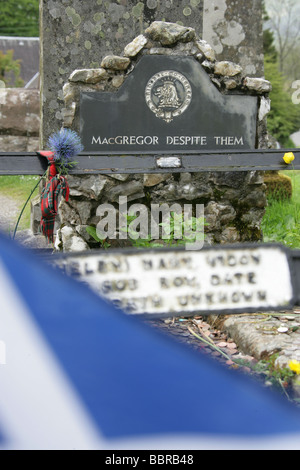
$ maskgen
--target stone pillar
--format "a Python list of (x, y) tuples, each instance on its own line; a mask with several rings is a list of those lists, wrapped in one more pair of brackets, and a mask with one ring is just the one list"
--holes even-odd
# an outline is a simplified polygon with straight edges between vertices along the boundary
[(241, 0), (237, 2), (233, 0), (146, 0), (139, 2), (132, 0), (107, 1), (99, 0), (40, 0), (41, 70), (41, 127), (40, 132), (41, 146), (45, 145), (49, 135), (62, 126), (62, 114), (61, 109), (63, 105), (62, 87), (73, 70), (78, 69), (99, 67), (101, 58), (110, 54), (120, 54), (124, 46), (141, 33), (155, 20), (173, 22), (194, 28), (199, 36), (212, 45), (216, 52), (218, 60), (231, 60), (241, 65), (247, 76), (263, 77), (262, 0)]
[(263, 38), (262, 15), (262, 0), (254, 0), (250, 2), (249, 0), (204, 0), (203, 15), (203, 32), (202, 37), (215, 49), (217, 60), (224, 60), (225, 58), (241, 65), (246, 76), (263, 77), (264, 71)]
[(41, 62), (41, 101), (42, 113), (40, 137), (42, 147), (52, 132), (58, 130), (62, 125), (62, 113), (63, 103), (62, 88), (73, 70), (78, 69), (99, 67), (103, 57), (112, 54), (121, 54), (125, 45), (145, 30), (154, 20), (162, 20), (176, 23), (194, 28), (201, 38), (202, 33), (203, 17), (203, 0), (146, 0), (142, 1), (128, 0), (109, 1), (103, 0), (40, 0), (40, 16)]

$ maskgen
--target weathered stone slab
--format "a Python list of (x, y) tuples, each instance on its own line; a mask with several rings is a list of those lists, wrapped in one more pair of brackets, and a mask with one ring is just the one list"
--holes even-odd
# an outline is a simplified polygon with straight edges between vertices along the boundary
[(39, 114), (40, 109), (39, 106), (39, 91), (30, 89), (18, 88), (0, 88), (0, 107), (1, 111), (0, 116), (0, 134), (23, 135), (27, 137), (30, 136), (38, 136), (39, 132), (40, 119)]
[(206, 0), (204, 3), (203, 16), (203, 39), (213, 46), (216, 53), (217, 60), (229, 60), (241, 65), (244, 71), (245, 75), (250, 76), (262, 77), (264, 73), (264, 67), (262, 15), (262, 0), (243, 1), (229, 0)]
[(0, 135), (0, 152), (31, 152), (36, 151), (39, 147), (39, 141), (38, 137), (30, 137), (15, 135)]
[(99, 250), (87, 253), (52, 256), (49, 261), (69, 275), (89, 284), (93, 290), (128, 313), (135, 314), (148, 314), (154, 316), (181, 316), (191, 314), (233, 313), (277, 310), (291, 306), (294, 300), (294, 294), (289, 262), (289, 258), (284, 248), (277, 246), (258, 246), (244, 247), (210, 248), (191, 252), (183, 250), (111, 250), (104, 252)]

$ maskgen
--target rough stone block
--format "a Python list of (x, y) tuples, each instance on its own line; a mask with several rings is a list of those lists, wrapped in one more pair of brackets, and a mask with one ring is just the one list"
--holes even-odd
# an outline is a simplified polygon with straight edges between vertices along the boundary
[(125, 57), (114, 56), (110, 55), (111, 56), (107, 56), (102, 60), (101, 65), (104, 69), (109, 69), (117, 71), (124, 70), (125, 70), (129, 67), (130, 63), (131, 62), (129, 58)]
[(96, 69), (86, 69), (76, 70), (70, 75), (69, 80), (71, 82), (77, 82), (90, 83), (94, 84), (108, 77), (107, 72), (104, 68), (98, 68)]
[(221, 62), (216, 62), (214, 69), (215, 74), (224, 76), (228, 77), (232, 77), (237, 75), (241, 73), (242, 72), (242, 68), (241, 66), (230, 61), (219, 61)]
[(145, 174), (144, 177), (144, 186), (147, 187), (151, 187), (155, 186), (164, 181), (165, 181), (170, 178), (170, 174), (165, 174)]
[(216, 57), (215, 56), (215, 52), (213, 48), (204, 40), (198, 40), (196, 43), (197, 46), (200, 51), (210, 63), (214, 62)]
[(146, 29), (145, 33), (153, 40), (159, 41), (162, 45), (167, 46), (173, 45), (179, 41), (186, 42), (193, 40), (195, 37), (195, 29), (182, 26), (175, 23), (171, 23), (160, 21), (155, 21)]
[(147, 44), (148, 40), (145, 36), (141, 34), (142, 35), (137, 36), (134, 40), (125, 47), (124, 52), (124, 56), (129, 57), (135, 57), (143, 48)]

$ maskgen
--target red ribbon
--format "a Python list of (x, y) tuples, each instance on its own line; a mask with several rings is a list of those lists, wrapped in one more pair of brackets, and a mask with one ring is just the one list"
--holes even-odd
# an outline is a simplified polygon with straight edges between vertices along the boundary
[(52, 151), (37, 151), (36, 153), (39, 155), (47, 158), (49, 166), (49, 180), (50, 180), (57, 174), (57, 170), (55, 165), (54, 154)]
[(48, 176), (48, 181), (41, 194), (41, 209), (42, 215), (40, 225), (42, 233), (47, 237), (49, 242), (53, 242), (53, 233), (55, 221), (55, 218), (57, 214), (58, 197), (61, 192), (67, 202), (68, 201), (69, 195), (69, 186), (65, 177), (63, 176), (57, 176), (58, 173), (56, 167), (54, 157), (54, 153), (50, 151), (38, 151), (37, 154), (47, 158), (49, 167)]

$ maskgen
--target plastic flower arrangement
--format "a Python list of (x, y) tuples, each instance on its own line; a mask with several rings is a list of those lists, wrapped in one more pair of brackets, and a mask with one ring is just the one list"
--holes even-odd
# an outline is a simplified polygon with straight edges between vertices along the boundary
[(77, 164), (73, 161), (74, 157), (82, 151), (83, 149), (80, 138), (76, 132), (69, 129), (62, 128), (61, 130), (53, 134), (49, 137), (47, 145), (54, 155), (53, 160), (54, 158), (55, 165), (59, 174), (66, 175), (71, 168)]
[(292, 162), (295, 158), (294, 154), (292, 153), (294, 152), (288, 152), (284, 154), (283, 159), (286, 164), (291, 164)]
[(83, 149), (80, 138), (76, 132), (69, 129), (62, 129), (49, 137), (48, 144), (51, 152), (38, 152), (41, 156), (46, 156), (49, 165), (48, 180), (41, 194), (41, 209), (42, 215), (40, 225), (41, 232), (45, 235), (49, 242), (53, 242), (55, 221), (58, 209), (59, 199), (61, 195), (68, 201), (69, 195), (69, 186), (66, 177), (69, 171), (77, 163), (73, 160)]
[(78, 163), (73, 160), (83, 149), (79, 135), (76, 132), (69, 129), (62, 128), (61, 130), (52, 134), (48, 139), (47, 146), (51, 149), (48, 151), (37, 151), (38, 156), (46, 157), (48, 161), (48, 167), (46, 171), (39, 180), (31, 192), (20, 214), (14, 231), (13, 238), (15, 237), (18, 225), (25, 208), (33, 193), (44, 177), (46, 177), (46, 183), (44, 188), (41, 193), (41, 206), (42, 216), (40, 226), (41, 231), (47, 238), (49, 242), (53, 242), (53, 235), (55, 220), (57, 213), (59, 201), (59, 196), (62, 195), (67, 201), (69, 197), (69, 186), (66, 177), (70, 169)]
[(300, 362), (299, 362), (296, 360), (291, 360), (289, 364), (289, 368), (298, 375), (300, 374)]

